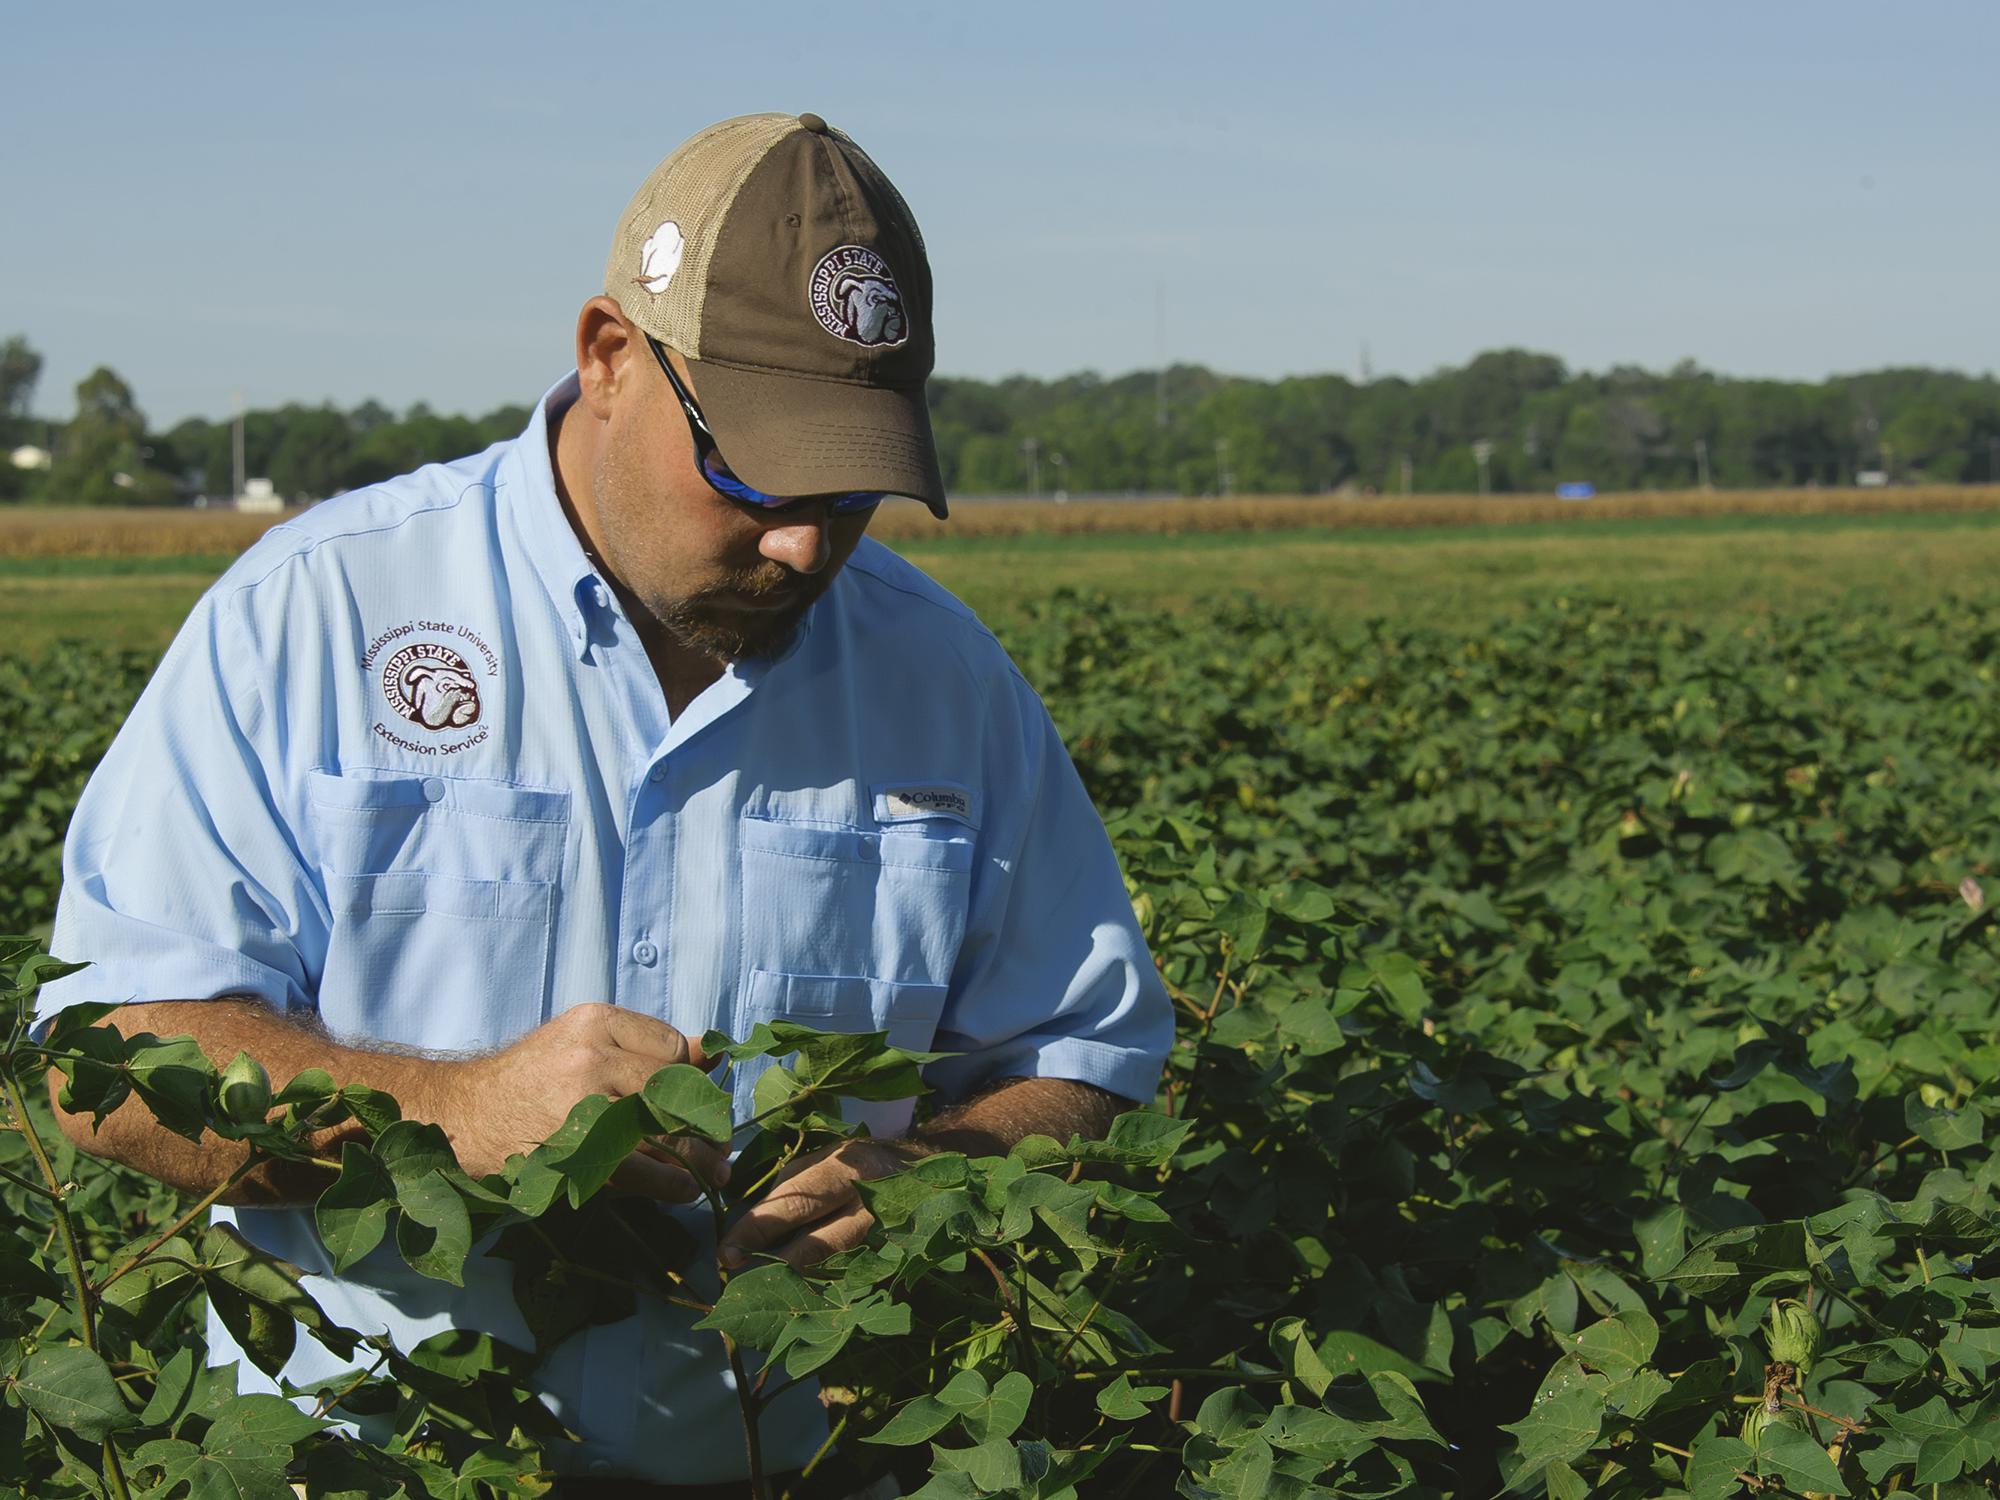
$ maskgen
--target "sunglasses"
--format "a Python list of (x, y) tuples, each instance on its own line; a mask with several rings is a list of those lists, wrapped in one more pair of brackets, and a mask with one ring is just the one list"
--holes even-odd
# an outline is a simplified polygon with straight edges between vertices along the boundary
[(874, 509), (885, 497), (886, 492), (846, 492), (820, 496), (787, 497), (770, 495), (746, 483), (732, 472), (720, 455), (716, 441), (694, 399), (674, 371), (662, 344), (647, 334), (647, 342), (676, 393), (688, 422), (699, 469), (706, 483), (718, 494), (733, 502), (767, 512), (787, 512), (824, 500), (829, 515), (854, 515)]

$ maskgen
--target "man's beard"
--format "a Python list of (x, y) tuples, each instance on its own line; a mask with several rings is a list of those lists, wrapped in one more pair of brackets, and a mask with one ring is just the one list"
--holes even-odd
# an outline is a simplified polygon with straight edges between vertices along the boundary
[[(724, 664), (780, 655), (793, 641), (811, 604), (823, 593), (830, 576), (800, 575), (773, 563), (769, 568), (733, 571), (711, 588), (679, 600), (654, 604), (651, 610), (660, 626), (685, 646)], [(783, 598), (783, 606), (768, 610), (752, 610), (730, 607), (727, 598), (747, 596), (760, 600)]]
[[(806, 611), (830, 583), (830, 574), (801, 575), (769, 559), (757, 566), (727, 570), (691, 594), (673, 598), (632, 590), (629, 596), (656, 627), (684, 648), (722, 664), (778, 655), (792, 642)], [(620, 496), (643, 492), (643, 477), (632, 469), (622, 448), (608, 443), (600, 454), (594, 477), (598, 496)], [(728, 607), (746, 596), (755, 599), (782, 596), (787, 602), (781, 608), (765, 611)], [(617, 521), (623, 507), (608, 513), (600, 510), (600, 520), (617, 543), (625, 540)]]

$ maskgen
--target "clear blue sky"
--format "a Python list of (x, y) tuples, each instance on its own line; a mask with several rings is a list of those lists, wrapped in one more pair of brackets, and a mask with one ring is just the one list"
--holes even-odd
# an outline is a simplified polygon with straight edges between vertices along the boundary
[(722, 116), (759, 110), (817, 111), (854, 135), (901, 186), (925, 228), (936, 276), (940, 371), (983, 376), (1131, 370), (1167, 357), (1258, 376), (1355, 368), (1364, 341), (1377, 371), (1416, 375), (1507, 344), (1554, 352), (1579, 369), (1692, 358), (1727, 373), (1804, 377), (1911, 362), (1984, 372), (2000, 363), (2000, 8), (1984, 0), (1890, 6), (1846, 0), (1685, 0), (1677, 6), (1553, 3), (1092, 4), (720, 3), (163, 5), (9, 6), (0, 56), (0, 335), (23, 332), (48, 360), (37, 407), (66, 414), (74, 382), (99, 362), (125, 374), (154, 423), (300, 399), (473, 411), (533, 398), (563, 369), (576, 307), (597, 288), (613, 220), (640, 177), (684, 136)]

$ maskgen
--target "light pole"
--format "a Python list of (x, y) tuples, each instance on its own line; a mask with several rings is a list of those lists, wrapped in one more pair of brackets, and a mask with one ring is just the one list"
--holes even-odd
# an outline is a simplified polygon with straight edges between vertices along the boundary
[(1694, 442), (1694, 451), (1697, 463), (1699, 488), (1705, 492), (1713, 489), (1710, 481), (1708, 447), (1705, 438), (1697, 438)]
[(1229, 469), (1230, 440), (1226, 437), (1219, 437), (1216, 442), (1218, 486), (1218, 495), (1227, 496), (1231, 491), (1233, 477)]
[(230, 501), (232, 507), (240, 502), (247, 486), (245, 454), (245, 415), (243, 398), (240, 392), (235, 395), (235, 409), (232, 431), (232, 491)]
[(1050, 461), (1055, 473), (1053, 499), (1058, 503), (1065, 503), (1069, 498), (1066, 486), (1066, 458), (1061, 452), (1051, 454)]
[(1494, 443), (1488, 440), (1478, 440), (1471, 445), (1478, 469), (1479, 479), (1479, 493), (1483, 496), (1490, 493), (1489, 478), (1489, 462), (1495, 447)]
[(1030, 498), (1039, 497), (1039, 442), (1034, 436), (1023, 438), (1022, 446), (1027, 467)]

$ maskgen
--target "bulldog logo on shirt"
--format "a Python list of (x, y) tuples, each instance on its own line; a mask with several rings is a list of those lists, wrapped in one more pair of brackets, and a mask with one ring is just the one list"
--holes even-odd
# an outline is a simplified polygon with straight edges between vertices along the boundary
[[(392, 628), (374, 637), (362, 659), (362, 669), (375, 675), (383, 700), (394, 715), (386, 723), (378, 719), (372, 729), (379, 738), (403, 750), (425, 756), (451, 755), (486, 741), (489, 729), (481, 720), (489, 705), (481, 690), (482, 676), (490, 690), (498, 686), (500, 659), (478, 632), (462, 624), (418, 619)], [(392, 726), (398, 718), (429, 733), (415, 737)]]
[(480, 702), (476, 681), (463, 657), (445, 647), (427, 642), (409, 646), (395, 653), (383, 668), (382, 687), (390, 705), (399, 715), (429, 730), (464, 729), (479, 720)]

